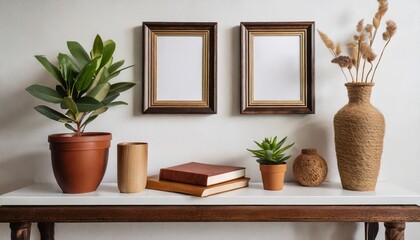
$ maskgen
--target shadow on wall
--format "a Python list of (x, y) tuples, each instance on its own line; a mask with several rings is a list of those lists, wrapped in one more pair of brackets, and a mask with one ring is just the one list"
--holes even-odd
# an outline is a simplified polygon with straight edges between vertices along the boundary
[[(0, 194), (25, 186), (34, 182), (36, 175), (41, 173), (43, 168), (50, 165), (48, 153), (48, 148), (43, 152), (30, 152), (29, 147), (39, 144), (38, 143), (30, 142), (34, 131), (43, 127), (48, 124), (57, 124), (39, 115), (33, 108), (35, 105), (45, 104), (40, 100), (38, 100), (25, 91), (25, 87), (34, 84), (38, 84), (51, 86), (54, 82), (46, 72), (41, 74), (43, 67), (39, 65), (39, 73), (36, 77), (32, 77), (30, 83), (26, 86), (19, 87), (16, 91), (8, 91), (0, 96), (0, 102), (4, 103), (2, 109), (0, 116), (0, 123), (1, 140), (0, 151), (2, 154), (0, 161)], [(32, 117), (36, 115), (40, 117)], [(47, 139), (44, 136), (43, 140)]]
[[(310, 118), (304, 118), (302, 124), (296, 128), (296, 130), (293, 134), (289, 134), (294, 137), (293, 141), (297, 142), (294, 148), (298, 151), (292, 157), (292, 161), (289, 162), (288, 167), (286, 174), (286, 179), (294, 179), (293, 174), (293, 162), (300, 153), (301, 155), (301, 150), (305, 148), (316, 148), (319, 155), (325, 157), (328, 151), (329, 147), (334, 147), (327, 133), (327, 126), (315, 121), (311, 122), (312, 117)], [(329, 167), (332, 163), (326, 159), (325, 158)]]
[[(2, 109), (0, 117), (0, 131), (3, 133), (7, 131), (15, 131), (14, 135), (25, 129), (17, 129), (18, 127), (23, 126), (31, 129), (35, 129), (39, 122), (34, 122), (35, 119), (29, 117), (36, 111), (33, 108), (34, 106), (42, 104), (41, 100), (38, 101), (23, 89), (22, 90), (7, 93), (0, 96), (0, 102), (8, 104), (2, 104)], [(35, 81), (32, 83), (40, 84), (44, 85), (44, 83), (39, 83), (39, 81)]]
[(291, 224), (290, 227), (294, 230), (296, 236), (302, 237), (299, 239), (317, 239), (340, 240), (354, 240), (359, 239), (355, 236), (357, 229), (357, 223), (310, 223), (305, 225), (305, 227), (302, 227), (301, 224)]
[(24, 155), (17, 156), (13, 158), (3, 160), (0, 163), (0, 195), (5, 193), (34, 183), (34, 179), (36, 174), (46, 171), (51, 172), (49, 158), (44, 152), (35, 152), (33, 153), (28, 153)]
[[(170, 240), (175, 239), (184, 239), (188, 240), (197, 239), (203, 240), (226, 239), (258, 240), (273, 239), (291, 239), (332, 240), (352, 240), (361, 239), (361, 232), (357, 231), (357, 224), (353, 223), (284, 223), (269, 222), (265, 223), (162, 223), (108, 223), (94, 224), (90, 223), (56, 224), (56, 233), (63, 239), (73, 239), (75, 231), (82, 232), (85, 239), (121, 239), (121, 235), (125, 239), (138, 239), (139, 234), (145, 236), (149, 239)], [(115, 226), (119, 231), (115, 231)]]
[(230, 48), (232, 49), (231, 66), (236, 66), (231, 69), (231, 77), (230, 81), (232, 84), (232, 92), (231, 96), (232, 98), (231, 111), (232, 115), (240, 115), (240, 67), (241, 69), (240, 62), (240, 49), (241, 45), (239, 44), (240, 42), (240, 28), (241, 27), (237, 26), (232, 28), (230, 32), (231, 35), (232, 33), (231, 40), (231, 44)]
[[(142, 92), (143, 88), (142, 84), (143, 80), (143, 73), (142, 75), (143, 69), (143, 53), (142, 45), (143, 47), (142, 30), (142, 26), (133, 28), (133, 55), (134, 63), (131, 63), (135, 66), (133, 68), (133, 81), (138, 84), (133, 88), (134, 95), (133, 93), (133, 116), (140, 116), (142, 112), (143, 95)], [(128, 65), (132, 65), (129, 62)]]

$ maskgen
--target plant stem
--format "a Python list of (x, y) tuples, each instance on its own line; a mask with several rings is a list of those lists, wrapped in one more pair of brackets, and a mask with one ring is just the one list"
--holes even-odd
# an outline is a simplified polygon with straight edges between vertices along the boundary
[(390, 38), (386, 43), (383, 48), (380, 55), (379, 59), (375, 67), (372, 75), (371, 80), (370, 82), (372, 83), (377, 69), (379, 64), (380, 64), (382, 58), (385, 50), (387, 46), (392, 38)]
[(76, 135), (79, 136), (83, 133), (83, 130), (81, 128), (83, 120), (85, 117), (87, 113), (83, 113), (83, 114), (79, 121), (76, 122), (76, 128), (77, 126), (76, 131), (77, 129)]

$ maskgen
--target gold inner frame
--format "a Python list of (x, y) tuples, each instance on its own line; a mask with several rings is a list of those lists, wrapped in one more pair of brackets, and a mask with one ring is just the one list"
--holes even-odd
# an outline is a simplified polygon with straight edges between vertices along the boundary
[[(262, 107), (266, 107), (279, 106), (286, 107), (307, 106), (307, 87), (306, 80), (307, 78), (305, 69), (307, 68), (306, 64), (307, 60), (306, 58), (307, 48), (306, 50), (307, 38), (306, 40), (307, 33), (305, 29), (289, 30), (276, 29), (274, 30), (256, 30), (248, 31), (247, 38), (246, 60), (248, 67), (248, 78), (246, 82), (246, 89), (248, 97), (247, 102), (248, 102), (247, 106)], [(300, 100), (255, 100), (254, 96), (254, 36), (300, 36), (300, 47), (299, 51), (300, 59)]]
[[(159, 31), (151, 31), (149, 37), (149, 49), (148, 60), (151, 64), (149, 67), (150, 78), (152, 82), (151, 83), (148, 90), (149, 94), (149, 101), (151, 102), (151, 106), (169, 107), (198, 107), (209, 106), (209, 82), (210, 46), (210, 38), (209, 40), (210, 30), (161, 30)], [(173, 100), (175, 101), (167, 100), (158, 100), (157, 97), (158, 90), (157, 86), (158, 80), (157, 71), (158, 67), (157, 50), (158, 52), (157, 43), (157, 38), (161, 36), (197, 36), (202, 37), (202, 46), (203, 44), (202, 53), (202, 99), (201, 101), (187, 100)]]

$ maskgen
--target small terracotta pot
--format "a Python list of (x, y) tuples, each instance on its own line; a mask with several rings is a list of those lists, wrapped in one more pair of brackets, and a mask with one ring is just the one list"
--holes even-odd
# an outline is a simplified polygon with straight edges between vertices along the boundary
[(284, 181), (286, 169), (286, 164), (270, 165), (260, 164), (260, 169), (263, 181), (263, 186), (265, 190), (282, 190), (283, 188)]
[(50, 142), (51, 158), (54, 175), (58, 184), (64, 193), (83, 193), (95, 191), (98, 187), (103, 178), (106, 169), (111, 138), (112, 138), (110, 133), (95, 132), (97, 133), (84, 133), (80, 136), (76, 136), (75, 134), (57, 134), (49, 135), (48, 140)]

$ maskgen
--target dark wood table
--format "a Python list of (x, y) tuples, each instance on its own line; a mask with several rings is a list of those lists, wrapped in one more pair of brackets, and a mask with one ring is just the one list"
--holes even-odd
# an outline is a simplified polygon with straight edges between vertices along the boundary
[[(400, 240), (404, 239), (405, 222), (420, 222), (420, 208), (418, 204), (420, 196), (408, 191), (394, 187), (385, 186), (374, 193), (360, 193), (336, 189), (336, 185), (327, 186), (318, 189), (310, 188), (301, 188), (306, 190), (299, 194), (299, 188), (293, 185), (280, 192), (267, 192), (260, 189), (258, 185), (252, 185), (248, 188), (221, 194), (204, 199), (177, 194), (147, 190), (143, 194), (126, 195), (120, 194), (114, 185), (104, 185), (95, 193), (76, 195), (61, 194), (53, 185), (34, 185), (0, 196), (0, 222), (10, 223), (11, 233), (11, 239), (29, 240), (31, 229), (31, 223), (37, 223), (40, 231), (42, 240), (49, 240), (54, 239), (54, 223), (85, 222), (365, 222), (365, 239), (372, 240), (376, 238), (379, 222), (385, 222), (387, 240)], [(332, 190), (342, 192), (341, 196), (324, 195)], [(395, 193), (392, 197), (387, 191)], [(255, 198), (260, 198), (257, 204)], [(304, 204), (311, 199), (310, 204)], [(288, 204), (295, 201), (297, 204)], [(331, 204), (335, 202), (344, 204)]]

